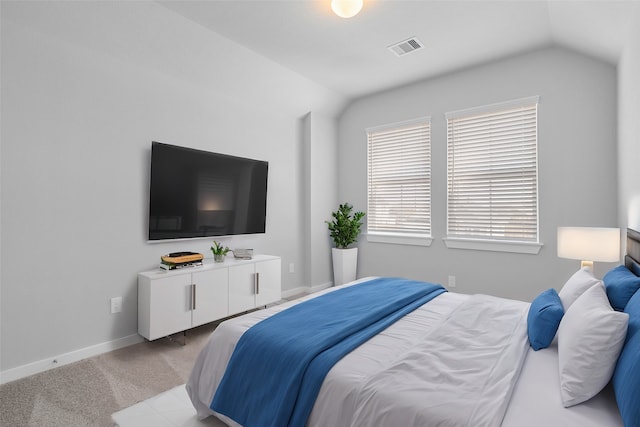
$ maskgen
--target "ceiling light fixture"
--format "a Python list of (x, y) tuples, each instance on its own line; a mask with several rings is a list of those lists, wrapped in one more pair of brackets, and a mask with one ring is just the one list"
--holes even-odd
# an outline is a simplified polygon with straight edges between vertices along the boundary
[(334, 13), (340, 17), (345, 18), (351, 18), (359, 13), (363, 6), (363, 0), (331, 0), (331, 7)]

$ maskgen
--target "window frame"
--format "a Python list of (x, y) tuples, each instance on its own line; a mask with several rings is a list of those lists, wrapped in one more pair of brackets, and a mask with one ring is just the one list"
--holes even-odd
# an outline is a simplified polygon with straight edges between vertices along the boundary
[[(367, 148), (367, 222), (366, 239), (370, 242), (398, 244), (424, 246), (430, 246), (432, 242), (432, 213), (431, 154), (431, 116), (422, 116), (413, 119), (366, 128)], [(421, 233), (419, 229), (403, 231), (381, 230), (380, 224), (372, 229), (372, 218), (375, 218), (375, 212), (372, 208), (372, 194), (371, 147), (373, 135), (377, 133), (399, 131), (406, 131), (412, 128), (424, 127), (426, 125), (426, 151), (424, 160), (427, 164), (426, 175), (426, 195), (422, 194), (427, 200), (428, 209), (427, 218), (427, 231)], [(413, 142), (418, 145), (421, 142)]]
[[(447, 125), (447, 217), (446, 222), (447, 234), (443, 241), (448, 248), (496, 251), (503, 252), (510, 252), (532, 254), (537, 254), (543, 245), (540, 241), (539, 186), (538, 125), (538, 118), (539, 96), (533, 96), (514, 100), (445, 113)], [(468, 119), (477, 119), (489, 114), (508, 114), (519, 109), (524, 110), (534, 108), (534, 124), (535, 130), (534, 143), (535, 185), (535, 240), (501, 238), (460, 233), (451, 233), (450, 229), (451, 223), (452, 175), (456, 171), (451, 171), (452, 153), (451, 155), (452, 146), (456, 141), (451, 140), (452, 133), (451, 129), (452, 121)], [(490, 218), (486, 224), (494, 224)], [(488, 165), (477, 164), (481, 167), (487, 167)], [(482, 143), (476, 143), (479, 147)], [(530, 163), (532, 159), (527, 158)]]

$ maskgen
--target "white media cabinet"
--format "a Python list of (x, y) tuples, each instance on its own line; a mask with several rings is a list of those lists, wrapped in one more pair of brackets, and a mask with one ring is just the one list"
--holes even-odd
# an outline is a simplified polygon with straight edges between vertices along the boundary
[(275, 302), (281, 300), (281, 259), (275, 256), (263, 255), (256, 255), (250, 260), (238, 260), (228, 256), (223, 263), (215, 263), (211, 260), (206, 260), (203, 266), (167, 271), (160, 269), (138, 273), (138, 333), (148, 340), (153, 340), (187, 330), (194, 327)]

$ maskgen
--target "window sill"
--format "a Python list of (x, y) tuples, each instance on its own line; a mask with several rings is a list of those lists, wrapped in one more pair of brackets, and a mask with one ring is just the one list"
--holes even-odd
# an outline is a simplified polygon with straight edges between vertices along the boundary
[(448, 237), (442, 239), (448, 249), (464, 249), (490, 251), (518, 253), (531, 254), (538, 254), (543, 245), (542, 243), (489, 240), (479, 239), (459, 238)]
[(383, 243), (406, 245), (423, 246), (431, 246), (433, 239), (427, 236), (421, 235), (393, 234), (395, 233), (374, 233), (368, 232), (366, 236), (368, 242)]

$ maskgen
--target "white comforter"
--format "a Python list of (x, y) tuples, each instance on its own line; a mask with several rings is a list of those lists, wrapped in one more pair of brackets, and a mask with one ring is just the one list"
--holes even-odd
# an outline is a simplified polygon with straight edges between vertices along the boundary
[[(402, 319), (352, 352), (335, 365), (326, 377), (308, 422), (309, 426), (403, 426), (418, 425), (441, 426), (480, 426), (500, 425), (524, 359), (528, 345), (526, 334), (527, 303), (485, 296), (467, 296), (459, 294), (445, 293)], [(251, 325), (292, 304), (285, 304), (230, 320), (218, 326), (196, 363), (186, 387), (200, 418), (214, 413), (208, 408), (237, 340)], [(225, 417), (217, 415), (230, 425), (237, 425)]]
[(414, 347), (385, 369), (370, 376), (357, 394), (356, 405), (351, 426), (494, 426), (500, 425), (524, 360), (528, 343), (526, 336), (526, 324), (527, 304), (481, 295), (473, 295), (455, 309), (435, 328), (427, 332)]

